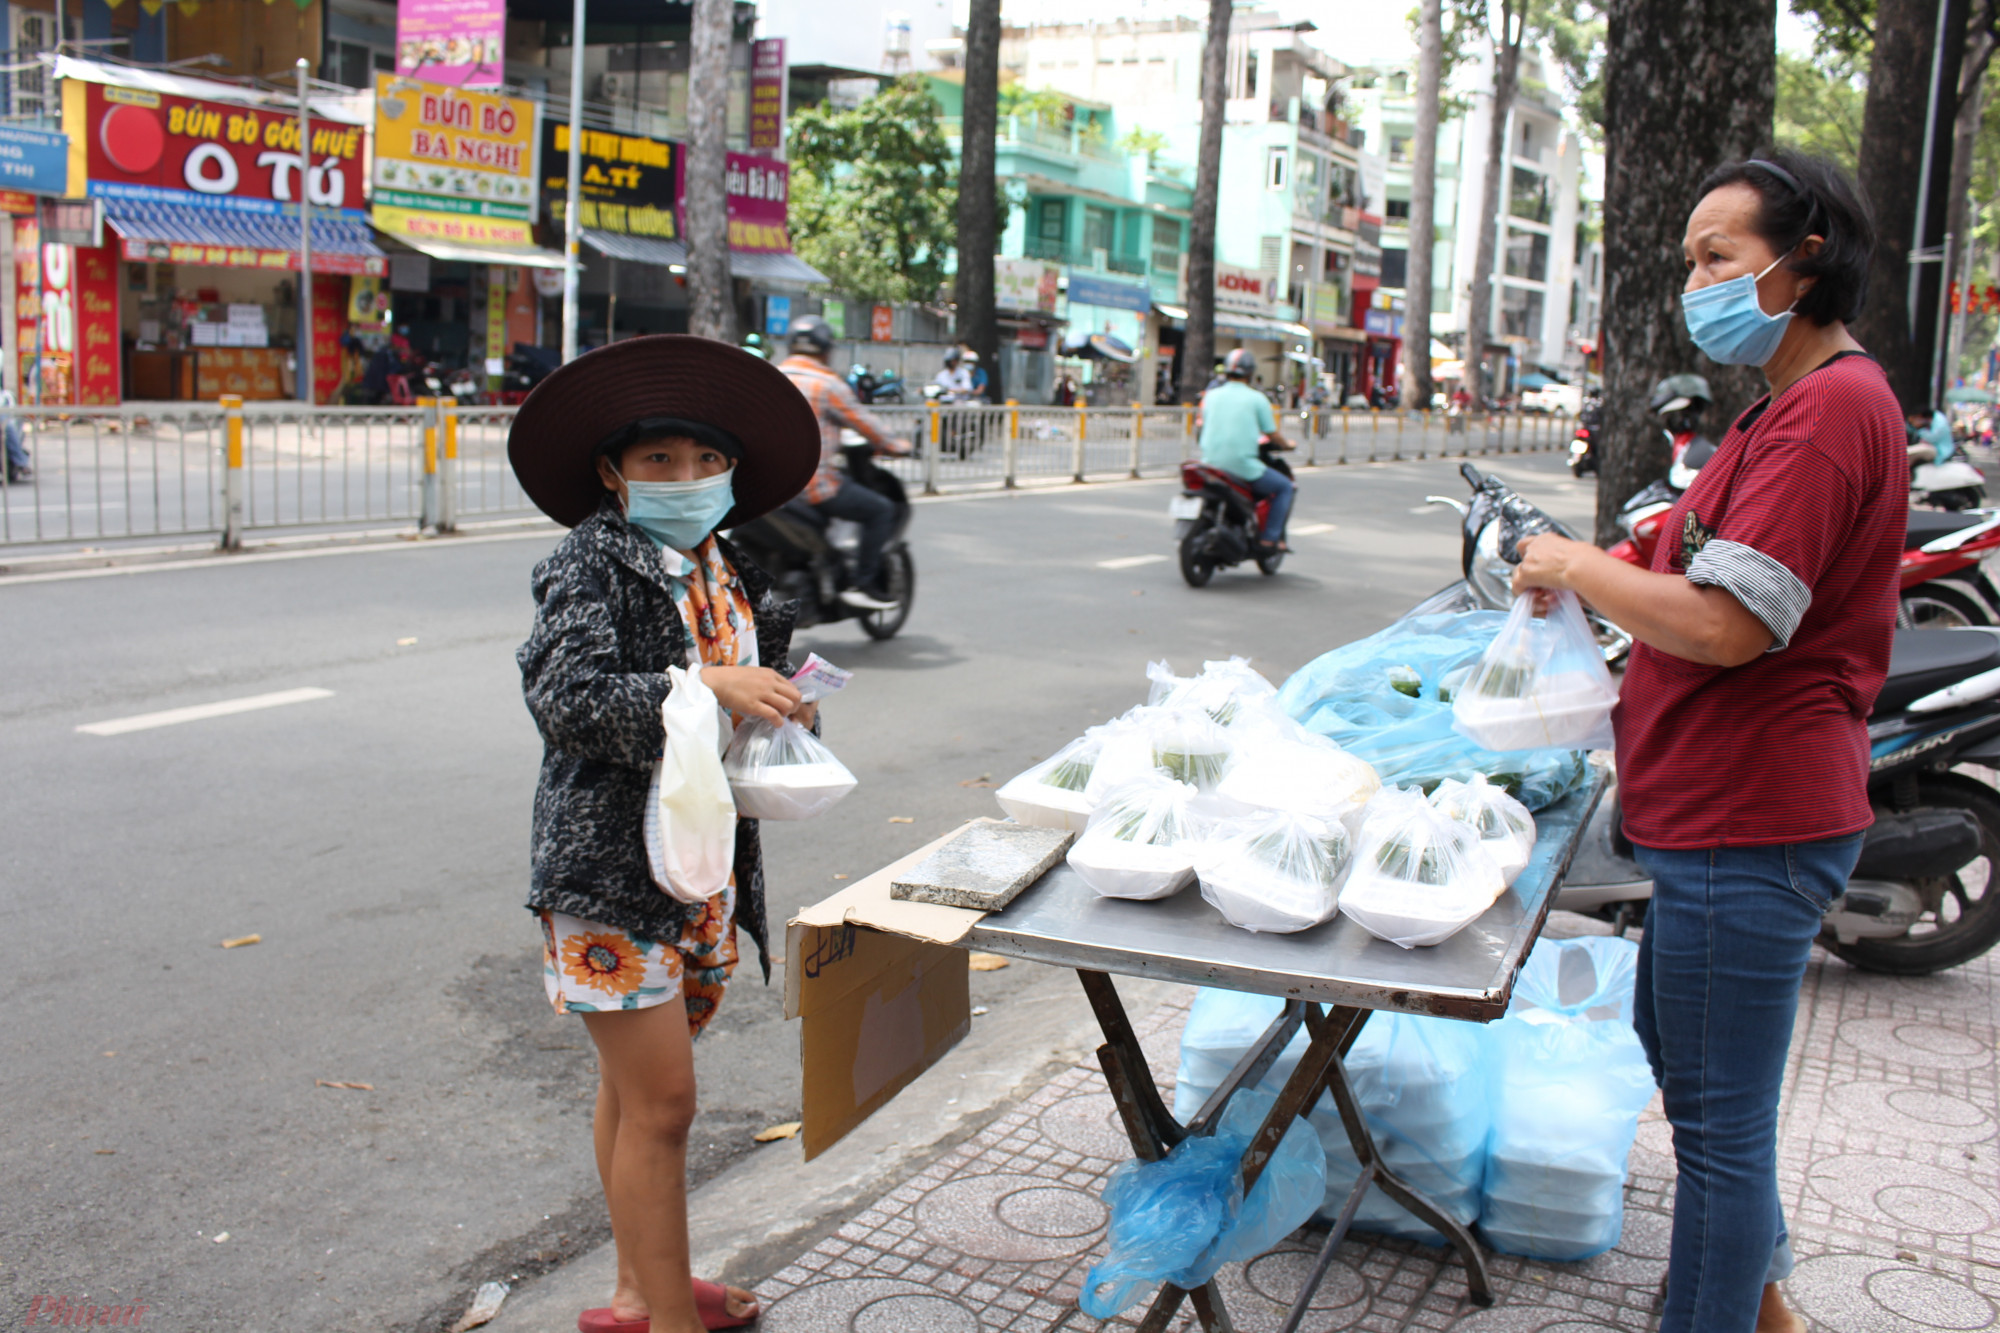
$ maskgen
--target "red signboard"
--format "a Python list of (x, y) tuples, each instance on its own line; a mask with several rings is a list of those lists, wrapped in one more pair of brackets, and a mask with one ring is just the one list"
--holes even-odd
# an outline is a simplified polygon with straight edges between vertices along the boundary
[(72, 250), (76, 337), (74, 369), (75, 402), (86, 405), (112, 405), (121, 401), (118, 296), (118, 261), (110, 245)]
[(872, 307), (871, 318), (871, 340), (881, 342), (893, 341), (893, 308), (888, 305), (879, 304)]
[[(133, 238), (121, 238), (120, 253), (127, 260), (287, 271), (300, 267), (297, 250), (270, 250), (251, 247), (151, 241)], [(314, 251), (312, 265), (316, 273), (385, 276), (388, 270), (386, 257), (323, 251)]]
[[(193, 205), (269, 213), (286, 203), (296, 203), (300, 193), (298, 124), (296, 114), (66, 79), (64, 89), (64, 128), (84, 149), (89, 195), (111, 199)], [(363, 210), (363, 126), (312, 119), (307, 195), (314, 207)]]
[(314, 273), (312, 284), (312, 349), (313, 397), (318, 404), (331, 404), (342, 373), (342, 351), (339, 340), (347, 326), (348, 278)]
[(31, 216), (13, 219), (16, 274), (16, 309), (9, 315), (16, 321), (16, 343), (21, 401), (28, 403), (40, 402), (36, 379), (40, 348), (41, 297), (40, 292), (39, 231), (36, 219)]
[(783, 37), (754, 40), (751, 45), (750, 92), (748, 147), (754, 152), (774, 151), (782, 147), (786, 96), (786, 41)]
[(727, 154), (726, 192), (729, 249), (740, 252), (789, 253), (791, 248), (787, 228), (789, 169), (785, 162), (733, 152)]

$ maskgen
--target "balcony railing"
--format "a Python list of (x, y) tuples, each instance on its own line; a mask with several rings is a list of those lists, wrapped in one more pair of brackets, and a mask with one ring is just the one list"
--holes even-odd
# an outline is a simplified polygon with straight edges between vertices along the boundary
[[(1131, 155), (1106, 141), (1101, 136), (1076, 129), (1051, 127), (1034, 117), (1004, 116), (999, 119), (995, 137), (999, 144), (1037, 147), (1053, 152), (1105, 162), (1123, 164)], [(940, 117), (940, 125), (947, 138), (958, 139), (962, 134), (962, 119), (958, 117)]]
[(1148, 271), (1145, 257), (1106, 250), (1066, 246), (1060, 242), (1031, 237), (1024, 244), (1024, 255), (1029, 258), (1043, 259), (1073, 267), (1090, 269), (1101, 268), (1107, 271), (1141, 276)]

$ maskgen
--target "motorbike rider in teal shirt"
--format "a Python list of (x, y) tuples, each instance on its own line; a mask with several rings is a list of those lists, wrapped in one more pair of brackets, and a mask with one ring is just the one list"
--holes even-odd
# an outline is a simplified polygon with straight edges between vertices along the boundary
[(1280, 450), (1292, 447), (1278, 432), (1270, 401), (1249, 384), (1255, 373), (1255, 359), (1247, 349), (1232, 350), (1223, 361), (1224, 383), (1208, 391), (1201, 400), (1199, 446), (1203, 463), (1242, 479), (1257, 498), (1271, 500), (1258, 540), (1265, 550), (1285, 550), (1283, 535), (1295, 493), (1294, 482), (1282, 472), (1266, 465), (1259, 455), (1260, 440), (1267, 435)]

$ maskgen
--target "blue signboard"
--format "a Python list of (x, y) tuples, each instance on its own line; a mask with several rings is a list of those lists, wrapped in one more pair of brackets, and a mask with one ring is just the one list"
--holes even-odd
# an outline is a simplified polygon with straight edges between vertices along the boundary
[(22, 128), (0, 127), (0, 189), (59, 196), (66, 194), (68, 168), (68, 135)]
[(1069, 278), (1068, 299), (1072, 303), (1144, 313), (1149, 311), (1152, 303), (1149, 289), (1143, 286), (1112, 281), (1096, 277), (1085, 276), (1072, 271)]
[(790, 296), (771, 295), (766, 297), (765, 327), (763, 332), (774, 337), (786, 335), (790, 325)]

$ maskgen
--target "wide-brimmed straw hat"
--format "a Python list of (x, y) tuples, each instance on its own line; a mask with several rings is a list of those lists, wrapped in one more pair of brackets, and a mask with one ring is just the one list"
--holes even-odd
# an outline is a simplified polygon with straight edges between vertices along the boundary
[(592, 351), (558, 368), (532, 391), (519, 410), (508, 437), (509, 461), (527, 496), (548, 516), (572, 528), (595, 512), (606, 492), (595, 461), (606, 440), (635, 422), (651, 418), (675, 418), (716, 427), (734, 437), (743, 449), (733, 486), (736, 505), (718, 526), (728, 528), (768, 512), (800, 493), (816, 471), (822, 450), (816, 414), (801, 392), (775, 366), (728, 343), (687, 335), (655, 335), (628, 339)]

